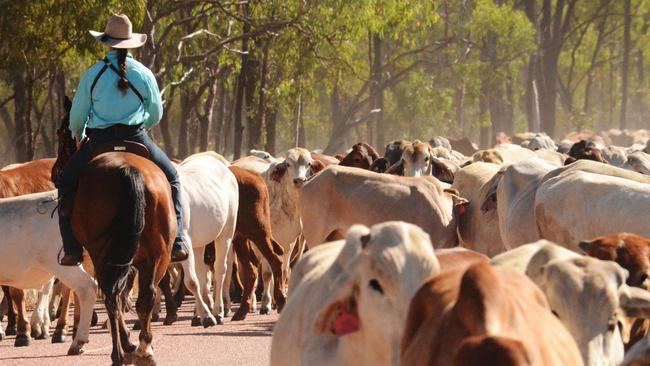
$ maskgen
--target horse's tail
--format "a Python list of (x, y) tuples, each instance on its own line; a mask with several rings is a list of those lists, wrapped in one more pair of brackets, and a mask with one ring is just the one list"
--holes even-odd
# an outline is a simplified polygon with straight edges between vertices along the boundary
[(129, 276), (133, 275), (134, 270), (131, 265), (136, 254), (140, 237), (144, 228), (146, 207), (145, 188), (143, 176), (135, 167), (122, 167), (120, 171), (118, 184), (122, 187), (123, 197), (115, 197), (122, 202), (107, 233), (109, 245), (101, 271), (98, 277), (99, 286), (108, 299), (117, 299), (124, 291), (127, 286)]

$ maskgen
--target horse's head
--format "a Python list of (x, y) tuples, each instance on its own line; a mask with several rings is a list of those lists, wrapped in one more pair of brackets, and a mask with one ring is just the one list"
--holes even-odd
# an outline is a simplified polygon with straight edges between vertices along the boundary
[(64, 167), (72, 155), (77, 149), (77, 144), (75, 139), (69, 129), (69, 120), (72, 103), (70, 99), (65, 95), (64, 106), (65, 113), (59, 129), (57, 129), (58, 150), (57, 155), (57, 159), (52, 169), (51, 177), (54, 182), (57, 182)]

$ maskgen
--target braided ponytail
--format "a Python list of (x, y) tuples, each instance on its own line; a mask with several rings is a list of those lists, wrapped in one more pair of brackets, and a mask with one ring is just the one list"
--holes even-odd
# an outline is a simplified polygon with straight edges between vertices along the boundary
[(126, 66), (127, 50), (125, 49), (118, 49), (117, 51), (118, 59), (117, 57), (118, 62), (119, 72), (120, 78), (118, 82), (118, 89), (123, 93), (121, 94), (126, 94), (128, 90), (129, 86), (129, 82), (126, 76), (126, 70), (127, 64)]

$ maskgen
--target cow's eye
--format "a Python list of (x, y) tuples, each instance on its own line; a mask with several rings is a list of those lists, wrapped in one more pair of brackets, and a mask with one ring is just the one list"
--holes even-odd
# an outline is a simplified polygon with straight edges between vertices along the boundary
[(384, 293), (382, 286), (379, 283), (376, 279), (371, 279), (369, 282), (369, 286), (374, 290), (378, 292), (383, 295)]
[(426, 162), (430, 161), (429, 160), (429, 157), (425, 157), (424, 160)]
[(608, 330), (609, 332), (613, 332), (615, 331), (618, 324), (618, 323), (617, 319), (611, 319), (608, 323)]

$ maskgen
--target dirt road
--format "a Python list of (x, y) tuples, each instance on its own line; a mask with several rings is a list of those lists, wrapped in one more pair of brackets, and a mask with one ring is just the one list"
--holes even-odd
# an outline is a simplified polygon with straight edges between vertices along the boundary
[[(164, 309), (160, 320), (153, 325), (154, 336), (153, 345), (157, 365), (198, 365), (202, 366), (215, 365), (268, 365), (272, 327), (278, 316), (275, 312), (271, 315), (250, 314), (245, 322), (232, 322), (227, 317), (224, 325), (207, 328), (189, 326), (194, 302), (186, 300), (179, 311), (179, 320), (171, 326), (163, 326)], [(10, 336), (0, 342), (0, 366), (25, 365), (53, 365), (57, 366), (80, 365), (110, 365), (111, 340), (108, 330), (97, 326), (91, 328), (90, 343), (86, 345), (84, 354), (80, 356), (65, 356), (71, 341), (70, 336), (64, 344), (52, 344), (50, 339), (33, 341), (29, 347), (13, 348), (15, 336)], [(106, 318), (106, 314), (102, 305), (96, 304), (101, 324)], [(127, 323), (130, 328), (136, 318), (136, 314), (127, 314)], [(138, 331), (131, 331), (131, 341), (137, 345)]]

